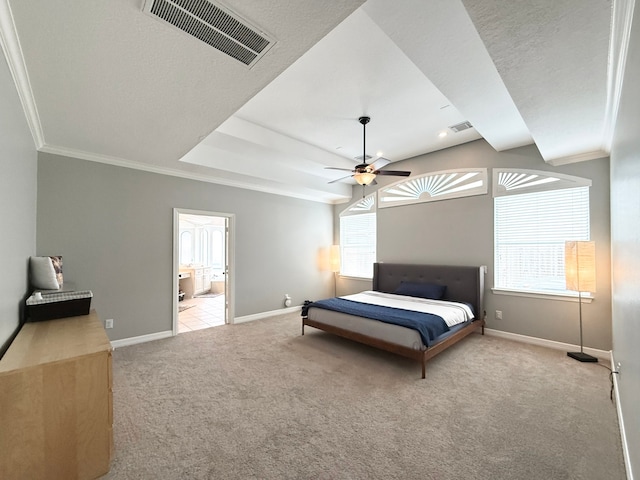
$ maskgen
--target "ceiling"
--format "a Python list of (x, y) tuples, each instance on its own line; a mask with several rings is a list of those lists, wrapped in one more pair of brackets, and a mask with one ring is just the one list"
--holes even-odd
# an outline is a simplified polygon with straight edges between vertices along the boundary
[[(366, 155), (382, 155), (394, 162), (483, 138), (498, 152), (534, 143), (545, 161), (555, 165), (608, 156), (625, 50), (624, 30), (633, 1), (579, 0), (521, 0), (499, 1), (445, 0), (344, 0), (328, 3), (311, 0), (284, 1), (224, 0), (221, 4), (275, 40), (275, 44), (251, 68), (143, 11), (144, 0), (111, 0), (107, 2), (0, 0), (0, 41), (15, 80), (37, 148), (41, 151), (331, 203), (351, 199), (351, 181), (328, 183), (342, 174), (325, 166), (352, 168), (364, 150), (360, 115), (372, 117), (367, 127)], [(455, 134), (449, 127), (467, 121), (474, 127)]]

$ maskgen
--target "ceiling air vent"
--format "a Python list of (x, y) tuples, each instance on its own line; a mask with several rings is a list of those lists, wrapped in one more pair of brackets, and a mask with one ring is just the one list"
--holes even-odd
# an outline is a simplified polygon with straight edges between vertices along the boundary
[(251, 67), (275, 44), (275, 40), (270, 37), (224, 6), (205, 0), (145, 0), (143, 11), (187, 33), (246, 65)]
[(467, 121), (448, 127), (454, 132), (457, 133), (468, 129), (473, 128), (473, 127), (471, 123)]

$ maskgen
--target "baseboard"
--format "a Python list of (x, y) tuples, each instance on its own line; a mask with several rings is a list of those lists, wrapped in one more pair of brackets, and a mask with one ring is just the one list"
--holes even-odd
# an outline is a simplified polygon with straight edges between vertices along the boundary
[(263, 312), (239, 317), (235, 317), (233, 324), (237, 324), (271, 317), (284, 314), (296, 312), (301, 310), (301, 306), (300, 305), (276, 310)]
[(161, 339), (162, 339), (174, 336), (172, 331), (164, 331), (145, 335), (117, 340), (111, 341), (112, 348), (118, 348)]
[[(633, 480), (633, 473), (631, 467), (629, 451), (629, 447), (626, 440), (626, 436), (625, 425), (620, 403), (618, 384), (618, 374), (612, 374), (615, 398), (616, 407), (620, 430), (623, 454), (627, 476), (627, 480)], [(611, 365), (614, 366), (616, 365), (613, 352), (612, 350), (610, 357)]]
[[(150, 341), (158, 340), (174, 336), (172, 331), (165, 331), (134, 337), (111, 341), (112, 349), (143, 343)], [(232, 324), (238, 324), (270, 317), (300, 311), (301, 305), (297, 306), (259, 313), (235, 318)]]
[[(529, 344), (546, 347), (558, 350), (569, 351), (579, 351), (581, 346), (534, 337), (527, 336), (493, 329), (485, 328), (484, 330), (485, 334), (498, 337)], [(584, 347), (584, 352), (603, 360), (610, 361), (611, 352), (607, 351)]]

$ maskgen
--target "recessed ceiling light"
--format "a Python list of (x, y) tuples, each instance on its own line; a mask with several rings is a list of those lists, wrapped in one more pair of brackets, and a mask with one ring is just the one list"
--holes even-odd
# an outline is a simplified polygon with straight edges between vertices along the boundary
[(376, 151), (376, 156), (381, 157), (383, 156), (384, 152), (380, 151), (378, 151), (377, 153)]
[(441, 138), (442, 138), (446, 137), (448, 133), (446, 131), (442, 131), (437, 135)]

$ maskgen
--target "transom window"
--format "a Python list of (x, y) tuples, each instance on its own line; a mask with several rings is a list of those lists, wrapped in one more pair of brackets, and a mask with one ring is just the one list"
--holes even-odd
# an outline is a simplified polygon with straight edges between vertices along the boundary
[(526, 170), (494, 169), (494, 233), (495, 289), (554, 294), (571, 294), (566, 290), (564, 271), (564, 243), (568, 240), (590, 240), (589, 188), (592, 181), (577, 177)]
[(365, 278), (373, 278), (373, 265), (376, 260), (376, 209), (375, 192), (348, 207), (340, 215), (340, 237), (341, 269), (340, 274), (345, 276)]
[(443, 200), (483, 194), (488, 194), (487, 168), (470, 168), (468, 169), (461, 169), (433, 172), (401, 180), (379, 190), (379, 208), (384, 208), (403, 205)]

